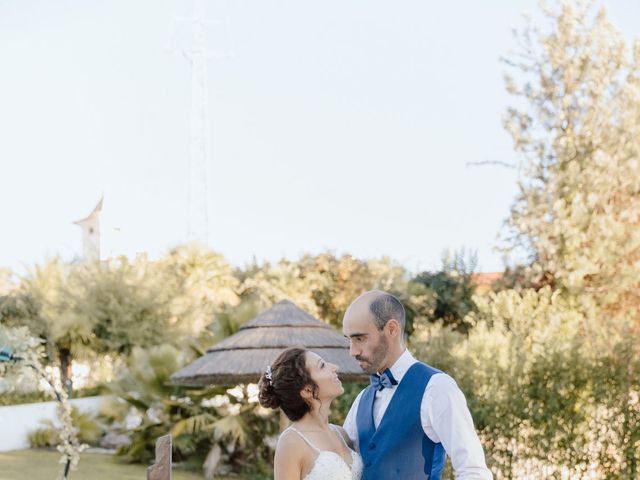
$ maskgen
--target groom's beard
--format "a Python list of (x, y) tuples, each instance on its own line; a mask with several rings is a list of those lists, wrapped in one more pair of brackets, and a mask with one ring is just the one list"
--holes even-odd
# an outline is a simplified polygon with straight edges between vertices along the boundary
[(387, 354), (389, 346), (386, 337), (380, 335), (378, 343), (369, 357), (359, 355), (354, 358), (360, 362), (364, 362), (361, 367), (365, 373), (370, 374), (377, 373)]

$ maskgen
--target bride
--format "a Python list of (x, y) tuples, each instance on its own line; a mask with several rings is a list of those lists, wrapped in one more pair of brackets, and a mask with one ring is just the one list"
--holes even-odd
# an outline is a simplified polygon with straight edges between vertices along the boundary
[(269, 408), (280, 408), (293, 423), (280, 435), (276, 449), (274, 465), (274, 480), (360, 480), (363, 468), (361, 456), (353, 450), (349, 437), (341, 427), (329, 424), (328, 420), (331, 402), (345, 391), (337, 375), (337, 366), (324, 361), (319, 355), (302, 348), (290, 348), (281, 353), (272, 366), (268, 367), (259, 384), (259, 399), (261, 406)]

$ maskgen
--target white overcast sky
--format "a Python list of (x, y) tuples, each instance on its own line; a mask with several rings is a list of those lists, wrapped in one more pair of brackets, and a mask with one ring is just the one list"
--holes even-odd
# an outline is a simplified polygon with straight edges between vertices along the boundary
[[(510, 28), (523, 24), (521, 13), (537, 11), (535, 0), (451, 1), (258, 0), (208, 1), (209, 16), (226, 22), (209, 30), (210, 47), (234, 54), (230, 60), (209, 62), (210, 168), (210, 245), (235, 264), (330, 250), (365, 257), (388, 255), (414, 270), (437, 268), (443, 249), (465, 247), (478, 251), (480, 270), (491, 271), (502, 269), (501, 255), (492, 249), (516, 192), (516, 171), (495, 166), (469, 167), (467, 162), (516, 161), (508, 135), (502, 129), (501, 118), (509, 99), (503, 89), (501, 56), (514, 47)], [(173, 50), (187, 45), (187, 25), (178, 23), (171, 43), (173, 18), (190, 14), (191, 0), (0, 0), (0, 265), (22, 270), (55, 254), (69, 260), (81, 254), (80, 229), (71, 223), (87, 215), (104, 192), (103, 256), (148, 251), (154, 256), (187, 239), (187, 163), (189, 148), (190, 65)], [(629, 40), (640, 33), (640, 0), (605, 0), (611, 18)]]

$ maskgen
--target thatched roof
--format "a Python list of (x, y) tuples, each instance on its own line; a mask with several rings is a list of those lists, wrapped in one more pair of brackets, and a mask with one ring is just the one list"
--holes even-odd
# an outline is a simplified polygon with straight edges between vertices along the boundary
[(204, 356), (172, 375), (171, 380), (176, 384), (194, 386), (217, 385), (235, 385), (241, 383), (256, 383), (264, 371), (284, 349), (295, 346), (302, 346), (308, 348), (321, 356), (326, 360), (339, 366), (338, 376), (344, 381), (355, 381), (367, 379), (358, 364), (349, 354), (349, 342), (344, 336), (329, 325), (315, 318), (289, 301), (280, 302), (243, 325), (237, 333), (227, 338), (208, 350)]

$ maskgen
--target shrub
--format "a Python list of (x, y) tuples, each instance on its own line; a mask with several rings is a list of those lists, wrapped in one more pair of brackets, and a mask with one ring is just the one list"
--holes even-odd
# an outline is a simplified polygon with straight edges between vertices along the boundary
[[(72, 421), (77, 433), (79, 442), (81, 443), (96, 446), (103, 434), (103, 430), (92, 414), (80, 411), (76, 407), (72, 407), (71, 412)], [(56, 447), (60, 442), (60, 429), (55, 423), (49, 420), (40, 420), (43, 427), (35, 430), (29, 433), (28, 437), (31, 447)]]

